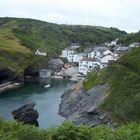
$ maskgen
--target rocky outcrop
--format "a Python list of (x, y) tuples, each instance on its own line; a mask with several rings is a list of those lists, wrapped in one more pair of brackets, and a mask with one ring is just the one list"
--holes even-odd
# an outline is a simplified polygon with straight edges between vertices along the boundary
[(18, 74), (18, 73), (12, 70), (8, 69), (0, 69), (0, 84), (2, 84), (10, 81), (19, 83), (23, 83), (24, 79), (22, 74)]
[(38, 114), (37, 110), (34, 110), (34, 106), (37, 104), (34, 103), (29, 103), (31, 104), (27, 104), (23, 106), (18, 109), (13, 111), (11, 114), (13, 115), (14, 119), (18, 121), (19, 122), (23, 122), (23, 123), (32, 125), (39, 126), (39, 125), (37, 120), (39, 116), (39, 112)]
[(6, 91), (18, 88), (22, 86), (24, 82), (24, 78), (22, 74), (18, 74), (18, 73), (12, 70), (8, 69), (0, 69), (0, 94)]
[(15, 83), (10, 81), (2, 84), (0, 84), (0, 95), (4, 92), (10, 90), (18, 88), (22, 86), (22, 83)]
[(116, 123), (112, 122), (113, 121), (109, 118), (109, 114), (100, 110), (100, 106), (104, 99), (105, 99), (107, 90), (108, 90), (108, 85), (106, 84), (102, 85), (99, 85), (93, 88), (87, 92), (82, 89), (82, 87), (79, 91), (74, 88), (69, 89), (69, 90), (61, 96), (62, 100), (60, 104), (59, 113), (62, 116), (66, 118), (66, 120), (74, 122), (76, 124), (87, 124), (93, 126), (99, 125), (102, 124), (107, 124), (112, 127), (116, 127)]

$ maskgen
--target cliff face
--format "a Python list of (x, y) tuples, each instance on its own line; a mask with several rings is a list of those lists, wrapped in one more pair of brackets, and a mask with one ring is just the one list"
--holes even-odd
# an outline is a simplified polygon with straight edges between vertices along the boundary
[(0, 72), (0, 84), (10, 81), (17, 82), (23, 82), (23, 75), (17, 74), (16, 72), (9, 69), (1, 69)]
[(62, 100), (60, 105), (59, 114), (66, 118), (66, 120), (71, 121), (77, 124), (88, 124), (92, 126), (98, 125), (101, 124), (107, 124), (113, 127), (116, 125), (111, 121), (107, 112), (103, 112), (100, 110), (100, 106), (104, 99), (105, 99), (107, 90), (108, 90), (108, 85), (106, 84), (102, 85), (99, 85), (93, 88), (86, 92), (82, 88), (78, 90), (75, 89), (77, 88), (72, 88), (62, 95)]

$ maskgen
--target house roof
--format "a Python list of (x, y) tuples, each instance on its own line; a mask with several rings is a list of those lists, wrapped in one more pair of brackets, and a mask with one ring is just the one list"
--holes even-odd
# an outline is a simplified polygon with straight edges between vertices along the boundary
[(70, 47), (63, 49), (66, 50), (72, 51), (74, 50)]
[(98, 46), (100, 47), (96, 47), (95, 46), (94, 51), (98, 52), (97, 51), (99, 52), (103, 52), (107, 50), (108, 50), (108, 48), (104, 46)]
[(71, 46), (80, 46), (79, 43), (71, 43)]
[(115, 49), (118, 51), (126, 51), (130, 48), (127, 46), (121, 46)]
[(37, 49), (38, 51), (43, 52), (47, 52), (44, 48), (41, 48)]
[(93, 48), (86, 48), (84, 51), (84, 53), (89, 53), (93, 51)]
[(114, 58), (114, 56), (112, 55), (107, 55), (105, 56), (101, 59), (108, 58)]
[(49, 62), (49, 64), (59, 65), (64, 64), (62, 60), (60, 59), (51, 59)]
[(112, 53), (112, 51), (108, 50), (107, 50), (103, 52), (103, 54), (108, 53)]

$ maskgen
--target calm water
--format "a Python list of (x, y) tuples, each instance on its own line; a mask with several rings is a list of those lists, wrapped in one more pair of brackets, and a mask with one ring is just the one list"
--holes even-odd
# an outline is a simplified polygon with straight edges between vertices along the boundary
[(30, 84), (25, 84), (25, 86), (19, 89), (12, 91), (6, 92), (4, 95), (0, 96), (0, 113), (4, 118), (9, 119), (13, 119), (11, 113), (11, 111), (20, 107), (25, 104), (33, 102), (36, 102), (36, 107), (34, 107), (38, 110), (39, 114), (38, 123), (39, 121), (39, 126), (42, 128), (46, 128), (60, 124), (64, 121), (64, 118), (57, 114), (59, 109), (59, 104), (61, 100), (61, 98), (60, 98), (63, 92), (65, 92), (71, 85), (72, 87), (73, 82), (60, 80), (51, 80), (51, 87), (47, 89), (45, 87), (44, 89), (44, 84), (36, 84), (38, 83)]

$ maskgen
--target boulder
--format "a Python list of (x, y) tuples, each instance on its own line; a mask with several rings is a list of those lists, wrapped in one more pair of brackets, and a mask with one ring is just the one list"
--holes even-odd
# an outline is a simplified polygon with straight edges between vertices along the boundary
[(37, 110), (34, 109), (34, 106), (37, 104), (35, 103), (29, 103), (31, 104), (27, 104), (21, 107), (16, 110), (12, 111), (11, 114), (13, 115), (14, 119), (18, 121), (19, 122), (23, 122), (23, 123), (32, 125), (39, 126), (39, 125), (37, 120), (39, 116), (39, 112), (38, 114)]

